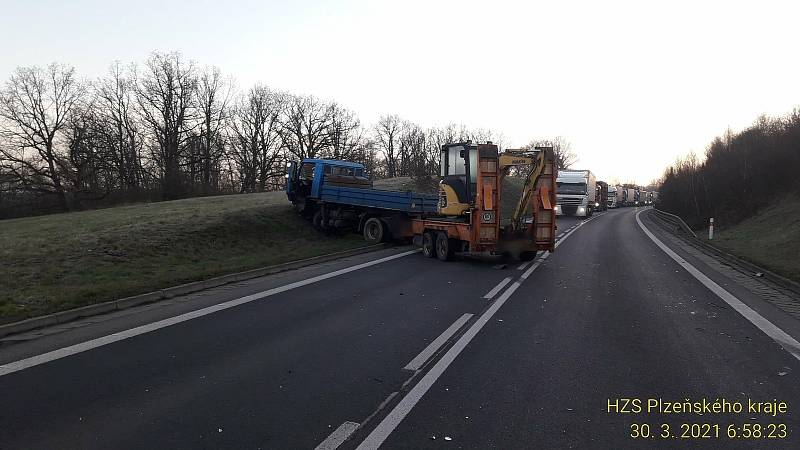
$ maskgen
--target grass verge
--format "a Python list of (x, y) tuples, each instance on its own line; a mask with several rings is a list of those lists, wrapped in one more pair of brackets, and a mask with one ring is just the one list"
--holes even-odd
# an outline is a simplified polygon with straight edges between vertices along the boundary
[(124, 297), (197, 280), (363, 246), (365, 242), (356, 234), (333, 237), (322, 236), (293, 212), (283, 192), (198, 198), (0, 221), (0, 324)]
[[(800, 282), (800, 225), (800, 196), (789, 196), (760, 210), (753, 216), (731, 227), (723, 227), (715, 233), (712, 244), (734, 255), (795, 281)], [(707, 240), (707, 229), (698, 234)]]

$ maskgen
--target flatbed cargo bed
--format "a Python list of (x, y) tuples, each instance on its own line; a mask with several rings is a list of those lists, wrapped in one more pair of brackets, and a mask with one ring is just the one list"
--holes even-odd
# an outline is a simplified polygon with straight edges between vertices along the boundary
[(438, 196), (434, 194), (425, 194), (408, 191), (403, 192), (397, 191), (389, 191), (365, 188), (357, 188), (323, 185), (321, 191), (319, 199), (326, 203), (332, 203), (405, 212), (411, 214), (418, 214), (425, 215), (437, 213)]

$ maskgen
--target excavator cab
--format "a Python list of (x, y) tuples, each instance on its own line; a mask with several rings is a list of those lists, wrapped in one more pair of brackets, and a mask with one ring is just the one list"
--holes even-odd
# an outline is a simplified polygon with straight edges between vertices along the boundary
[(474, 198), (477, 182), (478, 146), (468, 141), (464, 143), (448, 144), (442, 145), (440, 161), (441, 179), (439, 189), (439, 202), (438, 213), (445, 216), (463, 216), (467, 214), (474, 203)]

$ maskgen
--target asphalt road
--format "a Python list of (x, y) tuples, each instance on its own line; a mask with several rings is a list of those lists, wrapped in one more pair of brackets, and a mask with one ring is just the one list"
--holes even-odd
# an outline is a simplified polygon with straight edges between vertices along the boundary
[[(0, 342), (0, 448), (311, 448), (349, 436), (339, 448), (365, 448), (382, 443), (384, 448), (617, 448), (688, 447), (797, 448), (800, 420), (794, 410), (800, 403), (800, 362), (658, 248), (637, 223), (634, 209), (621, 209), (584, 221), (559, 218), (560, 243), (555, 253), (520, 270), (515, 262), (504, 268), (476, 260), (443, 263), (403, 249), (393, 249), (217, 289), (172, 301), (93, 319), (51, 332), (34, 333)], [(609, 413), (609, 403), (619, 399), (678, 401), (743, 402), (743, 413)], [(97, 339), (245, 297), (252, 300), (105, 344)], [(796, 338), (800, 335), (797, 325), (712, 273), (707, 274)], [(773, 415), (748, 411), (749, 400), (786, 402), (789, 412)], [(92, 341), (94, 348), (52, 360), (52, 351)], [(652, 437), (631, 438), (632, 427), (649, 424)], [(758, 424), (760, 439), (741, 437)], [(693, 424), (710, 424), (697, 432), (709, 438), (694, 437)], [(660, 438), (664, 422), (671, 427), (667, 438)], [(661, 232), (642, 218), (656, 236)], [(727, 436), (731, 423), (737, 438)]]

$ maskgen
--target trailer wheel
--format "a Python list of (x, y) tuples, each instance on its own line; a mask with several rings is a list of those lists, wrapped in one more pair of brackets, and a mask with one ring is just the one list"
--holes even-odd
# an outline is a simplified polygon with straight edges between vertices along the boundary
[(366, 221), (363, 228), (363, 235), (366, 241), (373, 244), (384, 242), (386, 239), (386, 226), (380, 219), (373, 217)]
[(435, 243), (435, 235), (431, 232), (428, 231), (423, 234), (422, 251), (423, 255), (429, 258), (432, 258), (436, 256)]
[(439, 260), (444, 261), (448, 261), (452, 259), (453, 255), (453, 247), (448, 236), (445, 232), (438, 232), (436, 239), (436, 255)]

